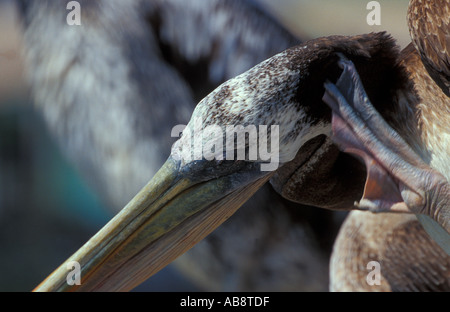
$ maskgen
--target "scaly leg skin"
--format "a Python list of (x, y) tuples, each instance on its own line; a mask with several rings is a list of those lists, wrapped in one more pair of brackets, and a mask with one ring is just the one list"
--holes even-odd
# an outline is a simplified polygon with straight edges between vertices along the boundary
[(362, 158), (367, 166), (367, 178), (363, 198), (355, 206), (360, 209), (370, 210), (374, 212), (408, 212), (427, 215), (439, 223), (450, 234), (450, 188), (449, 183), (443, 175), (429, 166), (416, 154), (396, 131), (390, 127), (372, 105), (365, 91), (359, 76), (353, 63), (341, 55), (339, 65), (343, 71), (337, 83), (325, 82), (326, 92), (322, 100), (333, 109), (332, 122), (333, 133), (332, 138), (342, 151), (354, 154)]

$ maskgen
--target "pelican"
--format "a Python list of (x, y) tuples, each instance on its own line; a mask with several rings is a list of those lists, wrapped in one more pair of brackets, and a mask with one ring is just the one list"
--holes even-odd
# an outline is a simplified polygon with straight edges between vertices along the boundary
[[(25, 36), (25, 57), (32, 94), (37, 107), (43, 114), (49, 128), (62, 149), (111, 208), (117, 212), (147, 183), (168, 156), (174, 139), (170, 138), (172, 127), (178, 124), (186, 124), (197, 102), (222, 82), (243, 72), (259, 62), (300, 42), (259, 8), (248, 2), (231, 0), (221, 1), (193, 1), (188, 4), (182, 1), (116, 1), (104, 0), (95, 5), (80, 0), (82, 26), (67, 26), (65, 18), (69, 11), (59, 1), (19, 1)], [(266, 187), (232, 219), (177, 262), (177, 266), (195, 281), (202, 290), (326, 290), (328, 281), (329, 233), (320, 229), (317, 224), (333, 225), (334, 221), (325, 212), (297, 209), (298, 205), (281, 199), (270, 187)], [(235, 234), (237, 229), (243, 234), (238, 237), (239, 250)], [(233, 253), (217, 253), (234, 247)], [(255, 262), (255, 254), (266, 260)], [(269, 238), (273, 248), (265, 248)], [(259, 210), (258, 218), (250, 211)], [(290, 248), (293, 243), (296, 247), (295, 251)]]
[[(448, 186), (447, 153), (423, 138), (436, 139), (436, 133), (428, 133), (430, 127), (416, 127), (423, 117), (415, 115), (413, 101), (420, 97), (416, 94), (414, 80), (408, 73), (408, 64), (399, 63), (400, 56), (391, 37), (383, 33), (349, 37), (335, 36), (312, 40), (278, 54), (220, 85), (197, 105), (180, 139), (173, 145), (169, 158), (153, 178), (117, 216), (67, 261), (78, 261), (82, 268), (82, 285), (67, 285), (66, 280), (67, 270), (64, 263), (35, 290), (42, 291), (67, 290), (129, 290), (136, 286), (196, 244), (227, 219), (259, 189), (269, 181), (283, 197), (301, 203), (336, 209), (349, 209), (355, 200), (364, 196), (357, 208), (378, 211), (410, 212), (427, 215), (437, 222), (421, 217), (422, 222), (440, 247), (447, 251), (443, 258), (448, 258)], [(276, 170), (268, 171), (260, 170), (268, 162), (260, 156), (250, 161), (232, 160), (238, 150), (220, 149), (216, 143), (214, 160), (192, 159), (192, 137), (199, 119), (203, 126), (217, 126), (221, 129), (235, 125), (279, 126), (279, 136), (274, 139), (273, 132), (258, 135), (258, 142), (268, 139), (267, 146), (277, 149)], [(389, 181), (394, 197), (383, 198), (384, 193), (377, 192), (380, 181)], [(389, 117), (397, 109), (403, 113), (402, 109), (414, 111), (398, 124)], [(443, 103), (436, 102), (435, 111), (442, 112), (442, 118), (449, 118), (445, 110), (449, 100), (441, 96)], [(366, 161), (368, 177), (364, 185), (366, 170), (360, 162), (345, 153), (355, 153)], [(243, 226), (248, 226), (261, 215), (256, 209)], [(445, 76), (438, 75), (442, 80), (437, 91), (445, 93)], [(422, 3), (411, 1), (410, 8), (426, 6), (434, 1)], [(77, 65), (75, 61), (61, 71), (67, 75)], [(210, 144), (206, 136), (200, 142), (200, 148)], [(58, 118), (49, 112), (47, 118), (57, 123)], [(318, 187), (317, 192), (305, 192), (304, 189)], [(368, 138), (376, 137), (377, 144), (373, 146)], [(406, 181), (409, 174), (416, 179), (412, 182)], [(247, 155), (252, 146), (248, 144), (244, 149)], [(421, 227), (415, 227), (416, 232), (424, 233)], [(422, 244), (432, 241), (427, 235)], [(43, 82), (44, 86), (51, 81), (47, 77)], [(427, 266), (429, 257), (421, 260)], [(344, 152), (339, 152), (333, 140)], [(448, 0), (441, 3), (448, 8)], [(368, 107), (370, 116), (363, 111)], [(280, 220), (273, 218), (275, 225)], [(392, 215), (384, 215), (387, 220)]]
[[(383, 279), (378, 288), (379, 291), (431, 291), (448, 290), (450, 285), (449, 238), (442, 232), (441, 248), (422, 229), (419, 219), (429, 233), (440, 229), (430, 224), (430, 220), (418, 214), (419, 221), (414, 216), (375, 214), (369, 214), (358, 211), (352, 211), (342, 226), (334, 246), (331, 261), (330, 288), (335, 291), (367, 291), (374, 288), (366, 284), (366, 276), (361, 274), (361, 268), (371, 261), (379, 261), (384, 268)], [(406, 102), (404, 96), (400, 93), (397, 107), (389, 122), (401, 135), (411, 141), (410, 145), (415, 147), (416, 152), (449, 180), (449, 170), (448, 156), (450, 151), (447, 139), (450, 133), (448, 120), (450, 108), (449, 95), (449, 81), (448, 42), (444, 42), (449, 35), (450, 11), (449, 1), (414, 1), (409, 2), (408, 21), (412, 42), (401, 52), (399, 64), (405, 68), (414, 92), (408, 92)], [(448, 194), (443, 197), (445, 201), (443, 207), (448, 207)], [(438, 118), (432, 116), (438, 112), (443, 112)], [(427, 264), (423, 262), (424, 257), (429, 257)], [(441, 234), (430, 233), (433, 238)], [(439, 138), (444, 138), (439, 142), (433, 141)]]

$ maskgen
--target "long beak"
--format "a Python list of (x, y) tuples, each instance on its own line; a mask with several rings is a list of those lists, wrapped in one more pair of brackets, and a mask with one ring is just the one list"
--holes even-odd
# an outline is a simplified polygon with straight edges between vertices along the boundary
[[(270, 173), (255, 170), (255, 164), (242, 162), (238, 165), (227, 166), (218, 177), (211, 176), (206, 180), (196, 170), (180, 169), (179, 163), (170, 157), (154, 177), (123, 210), (81, 248), (42, 282), (34, 291), (129, 291), (143, 282), (199, 242), (228, 218), (270, 178)], [(81, 285), (67, 282), (72, 269), (72, 260), (80, 264)], [(193, 167), (205, 168), (198, 162)]]

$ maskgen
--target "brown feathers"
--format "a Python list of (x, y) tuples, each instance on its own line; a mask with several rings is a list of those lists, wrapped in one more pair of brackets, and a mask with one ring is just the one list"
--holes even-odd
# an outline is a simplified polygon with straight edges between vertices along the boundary
[[(415, 217), (410, 215), (376, 214), (366, 212), (352, 211), (342, 227), (334, 246), (331, 264), (331, 289), (335, 291), (448, 291), (450, 287), (450, 257), (429, 237)], [(414, 43), (407, 46), (400, 54), (397, 67), (407, 75), (408, 79), (402, 87), (398, 89), (394, 99), (396, 103), (383, 114), (388, 123), (401, 135), (421, 158), (449, 179), (449, 164), (450, 146), (448, 138), (450, 133), (449, 62), (450, 41), (449, 24), (450, 15), (449, 0), (412, 0), (408, 11), (410, 32)], [(365, 267), (369, 261), (376, 261), (381, 264), (381, 285), (369, 285), (366, 280), (369, 271)]]
[(450, 0), (437, 0), (433, 1), (419, 0), (411, 0), (408, 12), (408, 20), (411, 37), (416, 48), (419, 52), (426, 69), (446, 95), (450, 97)]
[[(414, 215), (381, 213), (375, 214), (370, 212), (352, 211), (347, 218), (342, 227), (335, 243), (330, 269), (331, 273), (330, 289), (334, 291), (448, 291), (450, 287), (450, 258), (426, 233)], [(367, 278), (372, 269), (367, 267), (369, 262), (378, 261), (380, 268), (380, 285), (367, 283)]]

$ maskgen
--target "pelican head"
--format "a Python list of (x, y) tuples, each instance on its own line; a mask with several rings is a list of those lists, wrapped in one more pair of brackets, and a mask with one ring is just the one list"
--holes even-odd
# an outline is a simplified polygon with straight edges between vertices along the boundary
[[(340, 52), (354, 62), (363, 82), (367, 82), (367, 91), (374, 103), (381, 108), (402, 78), (394, 65), (398, 52), (391, 37), (383, 33), (349, 37), (337, 36), (316, 39), (278, 54), (219, 86), (198, 104), (187, 127), (175, 127), (175, 133), (184, 128), (181, 137), (173, 146), (169, 158), (153, 178), (118, 215), (35, 289), (39, 291), (54, 291), (131, 290), (200, 241), (228, 218), (264, 184), (270, 180), (275, 189), (288, 199), (327, 208), (349, 207), (362, 195), (365, 169), (359, 162), (343, 154), (330, 142), (331, 128), (331, 111), (322, 101), (324, 90), (323, 82), (327, 80), (336, 81), (341, 71), (337, 64)], [(77, 260), (81, 267), (81, 285), (68, 285), (66, 263)], [(295, 195), (304, 188), (326, 184), (324, 188), (313, 193), (302, 192), (302, 196)], [(317, 169), (319, 173), (314, 179), (300, 178)], [(343, 172), (351, 172), (344, 180), (338, 181)]]

